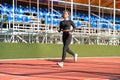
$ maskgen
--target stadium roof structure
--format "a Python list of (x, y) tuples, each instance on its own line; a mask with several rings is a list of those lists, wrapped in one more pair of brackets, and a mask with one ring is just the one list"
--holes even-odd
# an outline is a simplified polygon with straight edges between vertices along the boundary
[[(99, 6), (99, 1), (100, 1), (100, 6), (105, 7), (113, 8), (114, 6), (114, 0), (95, 0), (90, 0), (91, 3), (91, 5)], [(88, 2), (89, 0), (73, 0), (73, 2), (77, 3), (86, 4), (90, 4)], [(120, 0), (116, 0), (116, 8), (119, 9), (120, 9)], [(72, 0), (62, 0), (65, 1), (69, 1), (70, 2)]]
[[(98, 12), (100, 9), (100, 13), (103, 12), (101, 13), (115, 14), (120, 15), (120, 0), (53, 0), (53, 1), (64, 2), (62, 3), (67, 3), (71, 4), (72, 1), (74, 2), (74, 8), (73, 6), (74, 9), (83, 10), (88, 10), (89, 8), (90, 7), (91, 7), (90, 11)], [(76, 4), (78, 6), (75, 7)]]
[[(116, 10), (115, 8), (116, 13), (114, 14), (120, 15), (120, 0), (77, 0), (73, 0), (75, 6), (75, 4), (78, 6), (75, 7), (74, 5), (73, 9), (80, 10), (88, 10), (89, 8), (89, 1), (90, 1), (91, 11), (99, 12), (98, 11), (100, 7), (101, 11), (100, 14), (102, 12), (106, 13), (113, 14), (114, 8), (114, 1), (116, 2), (115, 6)], [(47, 2), (52, 1), (56, 2), (58, 4), (53, 3), (55, 4), (53, 6), (65, 8), (66, 4), (70, 4), (71, 4), (71, 0), (39, 0), (41, 2), (39, 4), (44, 5), (48, 6), (46, 5), (50, 6), (51, 5), (49, 2), (50, 5), (47, 4), (49, 3)], [(31, 4), (32, 3), (36, 4), (38, 0), (14, 0), (15, 1), (26, 2)], [(69, 6), (67, 5), (67, 8), (70, 8), (70, 5)], [(63, 4), (64, 2), (65, 4)]]

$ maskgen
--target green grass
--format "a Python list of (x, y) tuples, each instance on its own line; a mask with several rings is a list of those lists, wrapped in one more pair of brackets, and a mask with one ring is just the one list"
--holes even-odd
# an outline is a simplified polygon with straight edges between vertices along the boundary
[[(26, 58), (56, 58), (61, 57), (62, 53), (61, 55), (62, 51), (62, 44), (32, 44), (16, 43), (0, 43), (0, 59), (11, 59)], [(79, 54), (79, 57), (117, 57), (115, 56), (119, 57), (120, 55), (120, 46), (108, 46), (92, 45), (86, 45), (72, 44), (74, 45), (70, 45), (71, 50), (75, 51), (74, 52)], [(68, 57), (71, 57), (69, 56), (71, 55), (67, 54)]]

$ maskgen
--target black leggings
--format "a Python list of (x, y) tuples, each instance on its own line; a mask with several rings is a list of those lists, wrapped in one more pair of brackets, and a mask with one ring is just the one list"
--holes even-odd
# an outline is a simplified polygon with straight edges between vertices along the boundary
[(62, 60), (61, 60), (63, 63), (66, 57), (66, 52), (67, 52), (73, 56), (74, 56), (74, 54), (69, 48), (69, 44), (71, 43), (72, 35), (67, 32), (63, 32), (62, 41), (63, 39), (63, 47)]

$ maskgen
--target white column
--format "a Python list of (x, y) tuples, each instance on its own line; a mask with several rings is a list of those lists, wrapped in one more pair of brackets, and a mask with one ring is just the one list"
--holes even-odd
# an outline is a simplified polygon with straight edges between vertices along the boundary
[(38, 31), (36, 38), (36, 42), (39, 43), (39, 37), (38, 39), (39, 35), (39, 20), (40, 22), (39, 17), (39, 0), (37, 0), (37, 14), (38, 18), (37, 27), (37, 33)]
[(31, 13), (31, 0), (29, 0), (29, 7)]
[[(99, 0), (99, 20), (97, 26), (97, 30), (98, 30), (97, 32), (99, 35), (100, 31), (100, 25), (101, 13), (101, 0)], [(97, 42), (96, 40), (97, 43), (95, 44), (99, 44), (99, 37), (97, 35)]]
[[(89, 21), (88, 26), (89, 24), (89, 36), (90, 34), (90, 26), (91, 22), (90, 24), (91, 12), (91, 1), (89, 0), (88, 3), (89, 3), (88, 10)], [(90, 37), (89, 39), (89, 45), (90, 43)]]
[(39, 0), (37, 0), (37, 10), (38, 22), (38, 33), (39, 31), (39, 20), (40, 22), (39, 17)]
[(116, 27), (115, 29), (116, 25), (115, 23), (116, 15), (116, 0), (114, 0), (114, 8), (113, 12), (114, 10), (113, 15), (113, 19), (114, 31), (114, 36), (115, 34)]
[(16, 1), (16, 9), (14, 10), (17, 10), (17, 0)]
[(50, 11), (50, 0), (48, 0), (48, 14)]
[[(91, 12), (91, 8), (90, 4), (91, 6), (91, 1), (89, 0), (88, 4), (89, 3), (88, 13), (89, 21), (89, 27), (90, 29), (90, 24)], [(89, 28), (89, 32), (90, 34), (90, 30)]]
[(13, 10), (12, 8), (13, 12), (13, 36), (12, 34), (13, 41), (11, 42), (15, 42), (15, 38), (13, 37), (15, 37), (14, 32), (14, 26), (15, 16), (14, 16), (15, 4), (14, 5), (15, 1), (16, 0), (13, 0)]
[[(101, 10), (101, 0), (99, 0), (99, 17), (98, 26), (100, 26), (100, 22), (101, 14), (100, 16)], [(98, 28), (100, 29), (100, 27)], [(101, 30), (99, 30), (99, 31), (100, 31)]]
[(51, 0), (51, 10), (52, 8), (51, 13), (51, 30), (53, 30), (53, 0)]
[(73, 0), (71, 0), (71, 20), (73, 20)]
[(91, 14), (90, 16), (91, 12), (91, 8), (90, 4), (91, 6), (90, 0), (89, 0), (88, 4), (89, 3), (88, 13), (89, 21), (89, 28), (90, 26), (90, 22)]

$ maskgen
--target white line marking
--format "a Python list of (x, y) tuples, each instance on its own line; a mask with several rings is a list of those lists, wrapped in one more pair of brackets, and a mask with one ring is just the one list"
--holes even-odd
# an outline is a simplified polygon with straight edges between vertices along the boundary
[[(15, 60), (42, 60), (55, 59), (62, 59), (60, 58), (22, 58), (20, 59), (0, 59), (0, 61), (4, 61)], [(89, 59), (92, 58), (90, 59), (101, 58), (120, 58), (120, 57), (116, 56), (112, 56), (114, 57), (78, 57), (79, 59), (82, 58), (80, 59), (89, 58)], [(65, 59), (74, 59), (72, 57), (68, 57)]]

